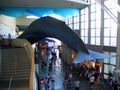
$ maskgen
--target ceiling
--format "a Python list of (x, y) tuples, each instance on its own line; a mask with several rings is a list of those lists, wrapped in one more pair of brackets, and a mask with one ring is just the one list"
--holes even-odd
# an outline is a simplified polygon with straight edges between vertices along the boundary
[(80, 12), (78, 11), (81, 10), (83, 8), (87, 7), (89, 4), (90, 3), (84, 0), (0, 0), (0, 14), (3, 14), (9, 16), (15, 17), (19, 17), (25, 14), (25, 15), (27, 14), (28, 15), (32, 15), (40, 17), (47, 15), (49, 15), (53, 14), (61, 16), (65, 18), (71, 15), (73, 15)]
[(50, 7), (55, 8), (80, 8), (81, 9), (87, 6), (88, 6), (88, 1), (90, 0), (0, 0), (0, 6), (3, 7), (43, 7), (52, 8)]

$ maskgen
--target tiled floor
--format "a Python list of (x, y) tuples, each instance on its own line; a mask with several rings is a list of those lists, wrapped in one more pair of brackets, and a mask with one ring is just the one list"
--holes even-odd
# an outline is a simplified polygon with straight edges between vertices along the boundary
[[(65, 75), (65, 71), (66, 72), (70, 73), (71, 71), (68, 65), (64, 63), (63, 62), (59, 68), (55, 65), (53, 65), (53, 67), (52, 71), (49, 73), (54, 74), (55, 78), (55, 84), (54, 89), (51, 89), (51, 82), (50, 85), (49, 83), (50, 87), (48, 90), (76, 90), (73, 88), (65, 88), (63, 84), (63, 80)], [(92, 89), (88, 84), (88, 81), (84, 79), (80, 81), (80, 90), (94, 90), (96, 89)], [(47, 76), (48, 75), (48, 71), (47, 67), (48, 69), (48, 65), (43, 71), (41, 70), (40, 69), (40, 74), (41, 78), (43, 78)], [(98, 87), (97, 90), (103, 90), (101, 88), (99, 89)], [(41, 90), (45, 90), (43, 87)]]

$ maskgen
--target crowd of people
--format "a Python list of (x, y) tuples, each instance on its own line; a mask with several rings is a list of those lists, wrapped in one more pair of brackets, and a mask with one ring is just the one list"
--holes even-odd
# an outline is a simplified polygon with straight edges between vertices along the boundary
[(45, 90), (43, 89), (48, 90), (51, 88), (53, 90), (54, 90), (55, 82), (55, 78), (54, 74), (50, 74), (50, 72), (45, 78), (41, 78), (40, 82), (41, 86), (41, 90)]
[[(89, 67), (83, 64), (79, 67), (72, 66), (68, 67), (71, 69), (71, 73), (66, 72), (64, 77), (63, 84), (64, 87), (69, 89), (70, 88), (74, 88), (74, 90), (80, 90), (81, 82), (83, 80), (87, 80), (88, 82), (89, 87), (92, 89), (97, 90), (99, 87), (99, 90), (120, 90), (118, 89), (119, 85), (118, 82), (113, 79), (113, 74), (110, 72), (109, 71), (108, 78), (105, 79), (104, 77), (104, 73), (102, 72), (100, 72), (100, 68), (97, 66), (93, 67), (92, 65)], [(46, 56), (47, 54), (47, 61), (45, 58), (41, 58), (41, 62), (40, 60), (41, 65), (41, 69), (43, 73), (46, 73), (46, 70), (48, 70), (48, 74), (46, 76), (42, 77), (40, 83), (41, 81), (41, 88), (45, 88), (45, 90), (50, 90), (48, 89), (52, 88), (54, 89), (55, 81), (55, 75), (53, 73), (53, 66), (55, 66), (59, 68), (60, 67), (58, 66), (62, 64), (60, 62), (59, 65), (56, 64), (58, 63), (56, 54), (55, 50), (51, 51), (50, 49), (47, 49)], [(51, 58), (48, 58), (49, 54), (51, 54)], [(39, 54), (38, 51), (37, 54)], [(37, 56), (36, 56), (37, 58), (39, 57)], [(74, 76), (76, 77), (73, 77)]]
[[(8, 46), (11, 46), (12, 42), (11, 44), (12, 40), (11, 35), (12, 34), (8, 33), (8, 38), (7, 36), (8, 42)], [(3, 34), (5, 35), (1, 34), (0, 35), (0, 44), (1, 46), (4, 41), (4, 37), (7, 35)]]
[[(119, 81), (114, 80), (113, 75), (110, 70), (110, 73), (109, 71), (108, 78), (104, 78), (104, 74), (102, 71), (100, 74), (99, 67), (95, 67), (91, 66), (89, 69), (87, 66), (83, 65), (78, 68), (76, 69), (78, 70), (73, 69), (77, 72), (75, 73), (73, 71), (69, 74), (67, 73), (65, 74), (64, 81), (64, 86), (67, 88), (71, 88), (71, 87), (73, 88), (74, 86), (75, 90), (80, 90), (81, 86), (80, 88), (81, 84), (79, 83), (83, 80), (86, 80), (88, 83), (89, 87), (93, 90), (119, 90), (120, 88), (119, 88), (120, 86), (118, 82)], [(73, 77), (72, 77), (74, 74), (77, 74), (77, 76)]]
[[(59, 59), (57, 59), (57, 57), (55, 49), (51, 50), (53, 49), (47, 48), (40, 48), (37, 43), (34, 52), (35, 50), (35, 62), (39, 62), (42, 74), (44, 75), (42, 76), (41, 74), (40, 79), (41, 77), (40, 82), (41, 90), (52, 90), (50, 89), (54, 90), (55, 86), (55, 76), (53, 70), (54, 72), (53, 67), (59, 67), (58, 64), (57, 65)], [(44, 55), (42, 56), (40, 52), (42, 50), (44, 50)]]

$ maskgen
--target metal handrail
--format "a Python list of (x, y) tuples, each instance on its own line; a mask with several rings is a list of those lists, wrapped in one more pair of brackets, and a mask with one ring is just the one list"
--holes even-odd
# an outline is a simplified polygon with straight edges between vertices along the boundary
[(12, 78), (12, 75), (9, 82), (8, 90), (12, 89), (11, 88)]
[[(14, 66), (15, 70), (12, 74), (15, 75), (16, 71), (16, 66), (17, 62), (16, 64), (17, 61), (16, 61), (15, 48), (14, 43), (12, 41), (11, 39), (11, 46), (12, 46), (14, 50), (14, 54), (15, 66), (14, 64), (15, 68)], [(12, 89), (11, 88), (11, 86), (13, 78), (12, 75), (9, 82), (8, 90)]]

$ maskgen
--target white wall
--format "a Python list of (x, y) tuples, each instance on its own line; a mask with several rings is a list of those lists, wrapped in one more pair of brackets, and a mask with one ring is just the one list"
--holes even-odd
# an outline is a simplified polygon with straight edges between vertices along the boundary
[(16, 34), (15, 30), (16, 26), (16, 18), (3, 15), (0, 15), (0, 34), (5, 34), (7, 36), (9, 32), (11, 35), (15, 35)]
[(23, 16), (24, 17), (20, 17), (16, 19), (16, 24), (19, 25), (27, 26), (31, 24), (34, 20), (37, 20), (35, 19), (30, 18), (28, 19)]

